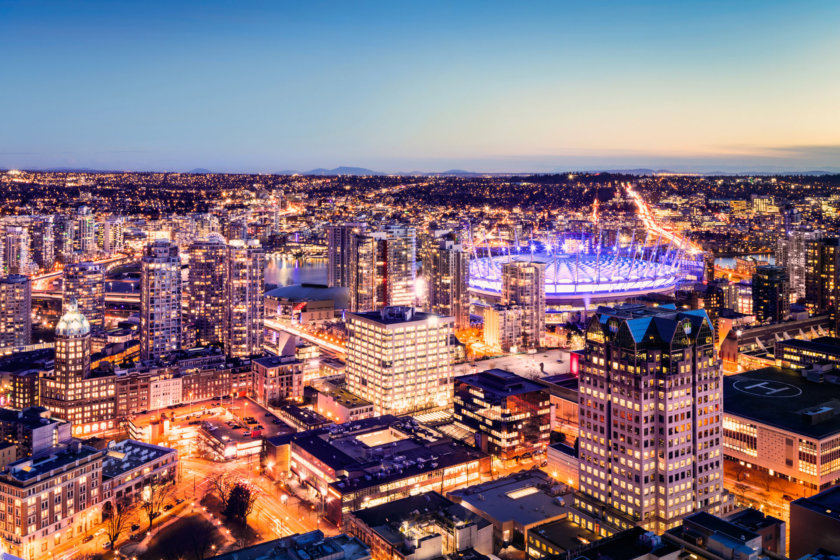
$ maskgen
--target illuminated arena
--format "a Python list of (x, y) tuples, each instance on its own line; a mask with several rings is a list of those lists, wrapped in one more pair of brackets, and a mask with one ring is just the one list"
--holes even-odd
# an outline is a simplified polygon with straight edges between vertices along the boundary
[(512, 261), (540, 262), (545, 264), (545, 286), (547, 310), (557, 312), (584, 311), (603, 304), (620, 302), (644, 294), (668, 294), (673, 293), (679, 281), (684, 278), (683, 261), (677, 252), (639, 251), (633, 256), (626, 255), (624, 251), (606, 251), (598, 253), (562, 253), (536, 252), (532, 254), (507, 254), (472, 258), (470, 265), (470, 290), (473, 298), (487, 304), (498, 303), (501, 296), (503, 264)]

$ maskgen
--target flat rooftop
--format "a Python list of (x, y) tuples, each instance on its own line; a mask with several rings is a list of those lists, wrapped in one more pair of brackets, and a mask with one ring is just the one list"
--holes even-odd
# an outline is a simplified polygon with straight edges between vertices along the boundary
[(661, 557), (679, 550), (678, 546), (666, 540), (657, 541), (653, 543), (644, 540), (644, 536), (647, 531), (639, 526), (619, 533), (613, 536), (603, 539), (591, 545), (584, 550), (575, 552), (576, 559), (595, 560), (631, 560), (650, 554), (655, 557)]
[(815, 495), (810, 497), (797, 499), (790, 504), (807, 509), (840, 520), (840, 486), (834, 486)]
[(534, 527), (528, 530), (528, 534), (537, 536), (553, 545), (565, 551), (575, 550), (584, 545), (595, 542), (601, 538), (596, 534), (576, 524), (567, 518), (558, 520)]
[(177, 450), (129, 439), (111, 444), (107, 449), (103, 461), (103, 478), (113, 478), (129, 472), (155, 460), (170, 454), (177, 455)]
[(454, 378), (456, 382), (464, 383), (477, 388), (481, 389), (484, 393), (498, 399), (508, 396), (546, 390), (545, 386), (508, 371), (500, 369), (492, 369), (477, 373)]
[(801, 376), (798, 371), (772, 367), (767, 367), (731, 376), (724, 376), (724, 413), (733, 415), (806, 436), (820, 439), (840, 432), (840, 385), (812, 382)]
[(561, 505), (550, 489), (555, 486), (562, 486), (553, 482), (548, 475), (539, 470), (533, 469), (488, 482), (454, 491), (447, 494), (456, 501), (468, 503), (475, 509), (482, 511), (489, 517), (499, 522), (514, 521), (522, 526), (526, 526), (561, 516), (567, 513), (567, 506)]
[(25, 458), (9, 464), (1, 476), (7, 480), (12, 479), (11, 483), (17, 482), (23, 484), (44, 474), (51, 472), (92, 456), (101, 454), (101, 451), (91, 447), (82, 445), (76, 446), (74, 442), (57, 448), (52, 452), (36, 458)]
[(790, 347), (830, 354), (840, 354), (840, 338), (826, 336), (816, 338), (811, 340), (793, 339), (779, 341), (780, 344)]

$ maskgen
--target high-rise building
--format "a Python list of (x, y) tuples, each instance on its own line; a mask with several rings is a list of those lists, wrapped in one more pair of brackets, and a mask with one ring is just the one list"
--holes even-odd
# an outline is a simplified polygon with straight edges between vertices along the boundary
[(777, 242), (775, 256), (776, 264), (786, 268), (788, 274), (790, 298), (792, 303), (806, 299), (807, 256), (808, 243), (818, 240), (821, 236), (818, 232), (809, 232), (798, 230), (784, 232)]
[(839, 331), (837, 307), (840, 296), (840, 237), (822, 237), (806, 242), (806, 303), (811, 311), (819, 313), (829, 312), (832, 316), (831, 326), (835, 333)]
[(90, 210), (87, 206), (81, 206), (78, 210), (74, 219), (74, 249), (84, 255), (90, 255), (96, 252), (95, 233), (95, 220)]
[(223, 344), (224, 319), (226, 311), (226, 267), (228, 250), (226, 242), (219, 234), (212, 234), (191, 244), (188, 250), (189, 266), (187, 294), (189, 299), (188, 308), (188, 328), (195, 330), (196, 341), (197, 345)]
[(366, 228), (366, 224), (360, 223), (346, 223), (341, 225), (329, 226), (327, 231), (328, 251), (328, 286), (349, 287), (351, 274), (351, 245), (353, 235), (362, 233)]
[(115, 253), (122, 249), (124, 241), (124, 219), (120, 216), (111, 216), (104, 221), (103, 228), (103, 250), (107, 253)]
[(71, 299), (65, 303), (65, 310), (56, 327), (55, 334), (55, 368), (52, 374), (41, 379), (41, 403), (57, 417), (72, 423), (74, 434), (95, 433), (114, 428), (115, 394), (114, 376), (91, 376), (91, 328), (89, 322), (79, 310), (75, 300)]
[(75, 233), (72, 217), (64, 214), (57, 214), (53, 216), (53, 227), (55, 254), (56, 258), (60, 257), (63, 262), (67, 262), (69, 255), (73, 253)]
[(484, 308), (483, 339), (485, 344), (492, 348), (498, 347), (504, 352), (511, 352), (521, 342), (523, 307), (516, 305), (503, 305), (497, 304)]
[(31, 284), (29, 278), (23, 275), (9, 275), (0, 277), (0, 347), (16, 347), (30, 344), (31, 338)]
[(181, 348), (182, 334), (181, 299), (182, 294), (181, 275), (181, 263), (177, 244), (164, 240), (158, 240), (146, 246), (141, 261), (141, 298), (140, 355), (143, 360), (159, 358)]
[(415, 230), (408, 227), (390, 226), (381, 232), (353, 234), (351, 238), (350, 303), (352, 311), (364, 311), (377, 310), (387, 306), (411, 306), (415, 298), (415, 275), (416, 247)]
[(453, 402), (453, 376), (450, 341), (454, 319), (416, 311), (410, 307), (386, 307), (380, 311), (347, 314), (347, 326), (348, 332), (346, 370), (347, 389), (352, 393), (373, 403), (375, 414), (401, 414), (430, 408), (447, 406)]
[(5, 273), (10, 274), (28, 274), (31, 272), (30, 245), (30, 238), (28, 228), (21, 226), (10, 226), (5, 226), (4, 237), (4, 255), (2, 260), (5, 267)]
[(38, 216), (32, 221), (30, 230), (31, 250), (31, 257), (34, 263), (43, 270), (48, 270), (52, 268), (55, 262), (55, 248), (53, 216)]
[(783, 321), (790, 314), (790, 306), (789, 287), (787, 271), (785, 267), (772, 265), (758, 266), (752, 277), (753, 312), (758, 322), (768, 322), (777, 323)]
[(455, 329), (466, 329), (470, 326), (468, 285), (469, 277), (469, 253), (449, 235), (433, 241), (427, 252), (423, 266), (427, 284), (428, 296), (428, 309), (435, 314), (455, 317)]
[(619, 530), (636, 525), (658, 532), (674, 527), (687, 515), (699, 510), (719, 511), (723, 487), (722, 451), (722, 372), (714, 343), (713, 326), (704, 310), (677, 311), (671, 306), (649, 307), (625, 304), (620, 307), (600, 307), (587, 326), (579, 379), (579, 466), (580, 492), (575, 498), (575, 509), (595, 525)]
[(545, 291), (545, 265), (537, 262), (517, 261), (511, 261), (502, 265), (502, 284), (501, 305), (516, 305), (522, 307), (521, 345), (526, 348), (533, 348), (540, 345), (546, 327), (545, 312), (546, 308)]
[(225, 291), (225, 311), (224, 340), (225, 352), (230, 356), (248, 356), (261, 352), (264, 308), (263, 302), (264, 286), (265, 254), (258, 240), (234, 240), (229, 243), (227, 250), (227, 257)]
[(80, 313), (86, 317), (91, 327), (91, 331), (95, 334), (103, 331), (105, 327), (105, 271), (103, 265), (91, 262), (81, 262), (66, 265), (63, 272), (63, 293), (64, 311), (66, 311), (67, 303), (72, 300), (76, 302)]

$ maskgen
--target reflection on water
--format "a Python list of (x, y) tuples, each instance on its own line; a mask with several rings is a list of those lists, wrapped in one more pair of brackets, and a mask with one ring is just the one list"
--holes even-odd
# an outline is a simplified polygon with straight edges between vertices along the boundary
[[(758, 265), (769, 264), (775, 264), (775, 256), (768, 254), (759, 254), (755, 255), (748, 255), (756, 261)], [(734, 269), (735, 267), (736, 257), (720, 257), (715, 259), (715, 264), (720, 267)]]
[(274, 255), (268, 257), (265, 272), (265, 284), (274, 284), (281, 286), (304, 283), (327, 284), (327, 258), (307, 258), (299, 259), (289, 256)]

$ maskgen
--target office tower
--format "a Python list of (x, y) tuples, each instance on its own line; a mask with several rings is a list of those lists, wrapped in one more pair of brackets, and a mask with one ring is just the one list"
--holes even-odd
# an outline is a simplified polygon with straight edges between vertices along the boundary
[(159, 358), (180, 349), (182, 332), (181, 321), (181, 262), (177, 245), (165, 240), (157, 240), (145, 247), (141, 263), (141, 298), (140, 355), (143, 360)]
[(677, 525), (683, 517), (699, 510), (718, 512), (723, 486), (722, 458), (722, 374), (714, 343), (714, 331), (704, 310), (679, 311), (662, 306), (623, 305), (599, 308), (587, 325), (579, 382), (580, 464), (579, 468), (580, 494), (575, 499), (575, 508), (598, 525), (623, 527), (639, 525), (658, 533)]
[(74, 249), (84, 255), (90, 255), (96, 252), (95, 233), (95, 221), (90, 209), (86, 206), (81, 206), (78, 210), (74, 219)]
[(789, 230), (778, 239), (775, 253), (776, 265), (785, 267), (788, 273), (790, 297), (792, 303), (806, 299), (807, 255), (808, 243), (818, 240), (822, 236), (817, 232), (809, 232), (797, 230)]
[(402, 414), (430, 408), (447, 406), (452, 403), (452, 369), (450, 349), (450, 336), (454, 319), (416, 311), (410, 307), (387, 307), (379, 311), (347, 314), (346, 378), (348, 391), (373, 403), (375, 414)]
[(522, 261), (511, 261), (502, 265), (502, 288), (501, 301), (502, 305), (517, 305), (523, 308), (521, 335), (521, 345), (526, 348), (533, 348), (539, 346), (546, 328), (545, 315), (546, 302), (545, 297), (545, 265), (541, 263)]
[(1, 348), (24, 346), (30, 344), (31, 338), (31, 284), (29, 278), (23, 275), (8, 275), (0, 277), (0, 344)]
[(105, 271), (103, 265), (91, 262), (70, 263), (64, 268), (63, 293), (64, 310), (66, 313), (68, 301), (76, 301), (79, 312), (86, 317), (94, 334), (104, 331), (105, 323)]
[(715, 277), (715, 257), (714, 253), (710, 252), (703, 253), (704, 271), (704, 280), (708, 283), (714, 281)]
[(27, 228), (20, 226), (6, 226), (4, 233), (4, 254), (3, 263), (5, 267), (5, 273), (10, 274), (27, 274), (31, 272), (30, 248), (30, 237)]
[(351, 244), (353, 235), (362, 233), (366, 228), (366, 224), (360, 223), (347, 223), (336, 226), (328, 226), (327, 230), (328, 252), (328, 286), (350, 287), (351, 256)]
[(474, 434), (477, 447), (506, 463), (523, 456), (545, 451), (549, 441), (551, 428), (549, 394), (546, 386), (501, 369), (492, 369), (478, 373), (454, 378), (454, 412), (455, 424)]
[(353, 234), (351, 240), (350, 302), (352, 311), (363, 311), (376, 310), (388, 306), (411, 306), (415, 298), (415, 280), (416, 244), (415, 229), (397, 226), (390, 226), (381, 232)]
[(89, 322), (81, 312), (72, 297), (66, 304), (64, 313), (57, 324), (55, 332), (55, 368), (51, 374), (41, 379), (41, 404), (52, 412), (54, 416), (72, 423), (74, 435), (103, 431), (114, 427), (114, 395), (115, 391), (114, 376), (91, 376), (91, 328)]
[(54, 226), (52, 216), (38, 216), (32, 221), (30, 230), (31, 252), (31, 259), (37, 266), (44, 270), (49, 270), (54, 266), (55, 260)]
[(103, 250), (107, 253), (116, 253), (122, 249), (124, 241), (124, 219), (119, 216), (112, 216), (107, 218), (103, 225)]
[(789, 315), (790, 307), (789, 286), (786, 267), (771, 265), (758, 266), (752, 277), (753, 312), (758, 322), (779, 323)]
[(434, 240), (425, 255), (426, 259), (423, 266), (427, 284), (428, 296), (428, 309), (435, 314), (454, 317), (454, 324), (456, 329), (466, 329), (470, 326), (468, 285), (469, 277), (469, 254), (460, 244), (456, 242), (452, 234)]
[(235, 240), (228, 243), (225, 290), (226, 294), (224, 336), (225, 353), (231, 356), (248, 356), (261, 352), (263, 329), (263, 305), (265, 254), (258, 240)]
[(225, 300), (227, 245), (219, 234), (212, 234), (191, 244), (188, 250), (189, 267), (187, 293), (188, 301), (188, 327), (195, 331), (197, 345), (221, 344), (223, 341), (224, 319), (226, 311)]

